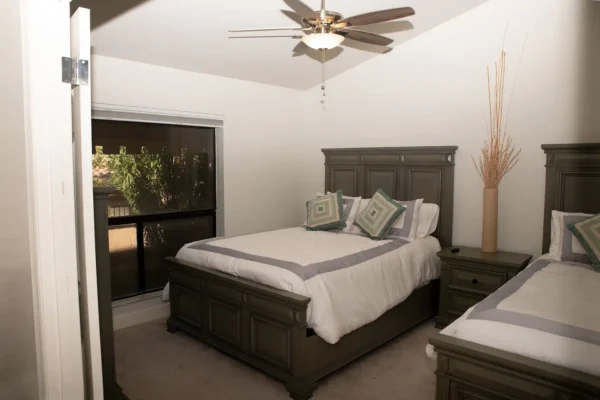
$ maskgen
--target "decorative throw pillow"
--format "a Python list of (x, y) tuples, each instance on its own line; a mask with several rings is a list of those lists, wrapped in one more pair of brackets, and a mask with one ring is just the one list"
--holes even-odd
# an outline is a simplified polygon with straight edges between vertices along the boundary
[(568, 228), (582, 245), (590, 259), (594, 268), (600, 273), (600, 214), (580, 222), (568, 224)]
[(406, 209), (396, 220), (386, 235), (385, 239), (403, 239), (408, 241), (412, 241), (416, 238), (419, 216), (423, 203), (423, 199), (416, 199), (418, 200), (406, 201), (395, 201)]
[(552, 210), (551, 233), (550, 255), (554, 258), (561, 261), (567, 261), (591, 264), (591, 261), (582, 245), (579, 241), (568, 228), (568, 224), (577, 223), (588, 219), (594, 215), (581, 213), (570, 213)]
[(405, 207), (396, 202), (392, 199), (380, 189), (375, 194), (366, 207), (357, 217), (355, 224), (360, 227), (363, 232), (373, 239), (383, 239), (390, 229), (400, 214), (405, 211)]
[(326, 230), (338, 228), (344, 228), (346, 224), (344, 219), (342, 195), (341, 190), (337, 192), (319, 197), (306, 203), (307, 211), (307, 222), (306, 226), (308, 230)]

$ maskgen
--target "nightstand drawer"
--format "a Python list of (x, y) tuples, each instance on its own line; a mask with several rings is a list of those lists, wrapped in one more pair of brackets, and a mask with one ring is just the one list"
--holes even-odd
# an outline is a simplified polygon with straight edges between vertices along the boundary
[(506, 282), (506, 278), (504, 274), (492, 273), (491, 272), (477, 271), (470, 269), (465, 269), (458, 266), (452, 265), (450, 273), (450, 285), (469, 290), (476, 290), (490, 294), (498, 289)]
[(458, 292), (448, 290), (447, 295), (447, 312), (452, 315), (456, 316), (460, 316), (470, 308), (485, 298), (484, 296), (480, 296)]

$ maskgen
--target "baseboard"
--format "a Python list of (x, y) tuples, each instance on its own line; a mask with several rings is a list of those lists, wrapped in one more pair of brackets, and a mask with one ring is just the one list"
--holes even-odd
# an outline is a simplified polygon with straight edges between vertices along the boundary
[(118, 330), (158, 319), (167, 319), (170, 313), (169, 302), (163, 302), (159, 294), (153, 297), (141, 296), (139, 299), (133, 298), (124, 304), (123, 301), (113, 302), (113, 330)]

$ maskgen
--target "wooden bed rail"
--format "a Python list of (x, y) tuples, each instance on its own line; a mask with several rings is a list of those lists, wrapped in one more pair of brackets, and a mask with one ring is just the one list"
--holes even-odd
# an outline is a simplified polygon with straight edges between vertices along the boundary
[(437, 400), (448, 399), (457, 399), (467, 396), (474, 399), (501, 398), (528, 399), (600, 399), (600, 378), (567, 368), (547, 363), (516, 354), (446, 335), (438, 333), (430, 338), (429, 343), (433, 345), (437, 353)]

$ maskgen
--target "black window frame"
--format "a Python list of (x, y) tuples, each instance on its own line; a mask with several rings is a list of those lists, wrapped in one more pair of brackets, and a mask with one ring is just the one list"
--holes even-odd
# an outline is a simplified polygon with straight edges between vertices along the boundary
[(181, 124), (174, 122), (163, 122), (129, 119), (91, 118), (94, 120), (105, 120), (118, 122), (187, 127), (190, 128), (211, 129), (214, 136), (213, 146), (214, 162), (214, 209), (202, 209), (175, 211), (159, 211), (133, 215), (114, 215), (108, 217), (108, 228), (129, 225), (135, 225), (136, 229), (136, 239), (137, 283), (138, 291), (116, 296), (111, 296), (113, 301), (125, 299), (145, 294), (157, 292), (163, 290), (163, 287), (147, 289), (147, 283), (144, 238), (144, 229), (146, 223), (153, 223), (164, 221), (211, 216), (213, 219), (211, 237), (216, 237), (219, 229), (219, 220), (218, 216), (219, 198), (218, 188), (219, 182), (219, 168), (218, 135), (220, 127), (216, 126), (208, 126), (192, 124)]
[(192, 210), (168, 212), (164, 213), (162, 212), (149, 214), (108, 217), (108, 223), (109, 227), (136, 224), (136, 240), (137, 246), (136, 251), (138, 284), (139, 292), (112, 298), (113, 301), (128, 298), (139, 295), (156, 292), (162, 290), (162, 288), (147, 289), (146, 285), (144, 235), (144, 223), (166, 221), (180, 219), (188, 219), (196, 217), (208, 216), (212, 216), (216, 219), (213, 225), (213, 237), (217, 236), (216, 209), (212, 210)]

